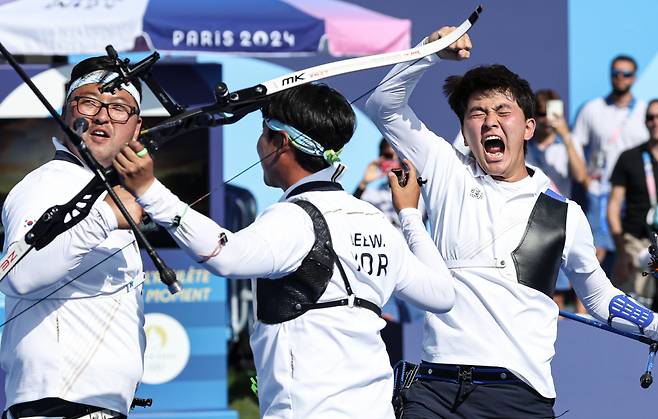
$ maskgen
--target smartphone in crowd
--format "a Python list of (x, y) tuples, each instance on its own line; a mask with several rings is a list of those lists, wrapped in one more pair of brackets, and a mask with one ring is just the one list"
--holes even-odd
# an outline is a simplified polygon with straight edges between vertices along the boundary
[(380, 162), (379, 167), (380, 171), (385, 174), (394, 169), (400, 168), (401, 167), (400, 162), (396, 159), (382, 159)]
[(564, 104), (562, 100), (556, 99), (558, 100), (548, 100), (546, 107), (546, 114), (548, 119), (558, 119), (564, 117)]

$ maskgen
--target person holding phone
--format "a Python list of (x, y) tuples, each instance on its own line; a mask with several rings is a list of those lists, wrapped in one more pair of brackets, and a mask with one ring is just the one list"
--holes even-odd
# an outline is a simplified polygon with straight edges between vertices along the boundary
[(382, 138), (379, 144), (379, 153), (378, 158), (369, 163), (360, 182), (359, 183), (353, 194), (355, 197), (360, 198), (370, 183), (386, 177), (386, 174), (393, 169), (400, 168), (401, 166), (398, 156), (390, 145)]
[(585, 164), (582, 158), (582, 149), (572, 141), (570, 131), (564, 116), (564, 105), (557, 92), (551, 89), (538, 90), (535, 94), (536, 124), (535, 134), (529, 142), (526, 157), (526, 162), (543, 170), (553, 183), (559, 193), (566, 197), (571, 197), (572, 180), (581, 183), (585, 181), (587, 174)]

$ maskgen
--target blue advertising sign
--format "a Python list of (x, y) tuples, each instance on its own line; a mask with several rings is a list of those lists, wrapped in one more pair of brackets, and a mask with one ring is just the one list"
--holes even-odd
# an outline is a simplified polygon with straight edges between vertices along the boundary
[[(242, 2), (210, 0), (195, 0), (183, 8), (179, 1), (160, 0), (149, 2), (144, 18), (143, 26), (145, 34), (152, 47), (157, 50), (211, 52), (282, 53), (317, 51), (325, 31), (324, 21), (301, 11), (292, 6), (280, 1), (250, 0), (246, 3)], [(245, 7), (255, 12), (245, 19)]]
[(143, 254), (145, 277), (144, 291), (145, 311), (145, 331), (147, 338), (144, 376), (135, 397), (154, 399), (151, 407), (144, 410), (134, 410), (132, 416), (138, 417), (179, 418), (201, 417), (208, 418), (237, 418), (236, 412), (227, 410), (227, 340), (230, 336), (229, 321), (227, 314), (226, 297), (227, 279), (212, 274), (198, 265), (182, 251), (177, 249), (160, 249), (159, 254), (175, 272), (183, 290), (173, 296), (160, 281), (158, 274), (147, 255)]

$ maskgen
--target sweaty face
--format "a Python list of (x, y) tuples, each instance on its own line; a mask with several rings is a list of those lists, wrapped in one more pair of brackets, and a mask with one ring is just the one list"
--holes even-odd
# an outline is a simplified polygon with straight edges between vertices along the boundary
[(515, 99), (508, 92), (487, 91), (473, 93), (468, 101), (463, 124), (463, 134), (469, 147), (477, 161), (484, 171), (495, 179), (513, 182), (520, 180), (527, 176), (527, 171), (525, 167), (524, 142), (533, 137), (535, 126), (535, 119), (527, 119)]
[[(131, 115), (127, 122), (122, 124), (111, 120), (109, 116), (107, 107), (102, 107), (95, 116), (83, 115), (78, 109), (78, 105), (72, 98), (79, 97), (85, 97), (94, 99), (107, 104), (120, 104), (134, 107), (138, 106), (134, 98), (124, 90), (117, 90), (114, 94), (98, 92), (101, 84), (86, 84), (74, 90), (67, 101), (66, 122), (68, 126), (73, 127), (73, 122), (79, 117), (85, 118), (89, 123), (89, 129), (81, 136), (92, 154), (104, 168), (111, 166), (113, 159), (130, 140), (137, 139), (141, 126), (141, 120), (138, 115)], [(72, 145), (70, 145), (71, 150), (78, 156), (77, 149)]]

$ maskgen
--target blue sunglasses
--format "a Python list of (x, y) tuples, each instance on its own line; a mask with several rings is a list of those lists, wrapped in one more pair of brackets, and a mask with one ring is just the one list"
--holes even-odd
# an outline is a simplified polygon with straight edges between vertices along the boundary
[(611, 73), (611, 77), (614, 78), (621, 76), (622, 76), (625, 78), (629, 78), (634, 76), (636, 72), (632, 71), (628, 71), (612, 70)]

